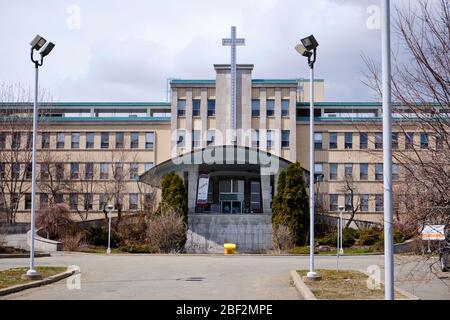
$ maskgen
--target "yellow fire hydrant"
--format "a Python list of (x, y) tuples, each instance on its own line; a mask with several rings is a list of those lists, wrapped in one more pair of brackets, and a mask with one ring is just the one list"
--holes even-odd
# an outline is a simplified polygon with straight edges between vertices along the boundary
[(235, 253), (236, 245), (237, 244), (231, 243), (225, 243), (224, 246), (224, 254), (226, 255), (230, 254), (234, 254)]

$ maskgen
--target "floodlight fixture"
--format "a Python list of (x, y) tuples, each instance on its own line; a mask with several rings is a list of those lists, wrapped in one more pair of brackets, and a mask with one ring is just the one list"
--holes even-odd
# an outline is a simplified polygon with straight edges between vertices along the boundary
[(36, 37), (32, 40), (30, 44), (32, 48), (32, 50), (40, 50), (45, 44), (47, 42), (45, 38), (41, 37), (40, 35), (36, 35)]
[(316, 49), (319, 45), (317, 41), (313, 35), (309, 35), (311, 36), (301, 39), (301, 41), (303, 45), (306, 49), (306, 50), (310, 51)]
[(40, 52), (40, 53), (42, 57), (42, 58), (48, 55), (52, 50), (55, 46), (56, 45), (51, 42), (49, 42)]
[(296, 45), (295, 48), (296, 51), (303, 56), (308, 57), (309, 57), (313, 54), (311, 52), (307, 50), (305, 46), (302, 44), (300, 43)]

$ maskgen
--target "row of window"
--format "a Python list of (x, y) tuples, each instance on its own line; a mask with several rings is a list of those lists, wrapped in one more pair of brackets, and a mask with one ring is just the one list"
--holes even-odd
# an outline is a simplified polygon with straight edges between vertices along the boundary
[[(353, 140), (354, 133), (350, 132), (346, 132), (344, 135), (344, 149), (354, 149), (355, 147)], [(329, 140), (328, 149), (338, 149), (338, 133), (329, 132)], [(414, 132), (407, 132), (405, 135), (405, 149), (414, 149)], [(427, 133), (420, 133), (420, 149), (427, 149), (430, 147), (429, 134)], [(383, 136), (381, 132), (376, 132), (374, 135), (374, 149), (383, 149)], [(323, 149), (323, 133), (318, 132), (314, 134), (314, 139), (315, 149), (319, 150)], [(359, 133), (359, 149), (368, 149), (368, 133)], [(392, 149), (399, 149), (399, 133), (395, 132), (392, 135)], [(436, 134), (435, 137), (435, 149), (443, 149), (443, 141), (440, 135)]]
[[(191, 136), (192, 140), (192, 148), (199, 148), (201, 145), (201, 130), (192, 130)], [(290, 143), (290, 130), (281, 130), (281, 148), (288, 148)], [(177, 134), (177, 147), (184, 148), (185, 146), (186, 130), (182, 129), (178, 129)], [(275, 130), (266, 130), (266, 138), (267, 148), (271, 148), (274, 147), (275, 137)], [(260, 137), (259, 130), (252, 130), (252, 147), (257, 148), (260, 146)], [(214, 145), (216, 140), (216, 134), (214, 129), (209, 129), (207, 132), (207, 146)]]
[[(351, 211), (352, 209), (357, 209), (361, 212), (369, 212), (369, 201), (370, 195), (366, 194), (361, 194), (357, 196), (354, 196), (353, 201), (353, 206), (352, 205), (352, 196), (349, 194), (345, 194), (345, 211)], [(329, 194), (329, 210), (333, 212), (338, 211), (339, 207), (338, 203), (339, 195), (337, 194)], [(383, 195), (379, 194), (373, 196), (375, 201), (375, 212), (382, 212), (384, 209), (384, 200)]]
[[(94, 210), (94, 193), (85, 193), (81, 194), (75, 193), (70, 193), (68, 194), (70, 210)], [(133, 210), (138, 209), (138, 200), (139, 198), (138, 193), (130, 193), (128, 196), (128, 209)], [(39, 206), (41, 210), (47, 207), (49, 203), (49, 194), (45, 193), (39, 193)], [(102, 211), (105, 207), (108, 199), (106, 194), (98, 194), (98, 205), (97, 210)], [(10, 196), (10, 207), (20, 209), (19, 198), (18, 193), (12, 193)], [(30, 210), (32, 201), (31, 197), (31, 193), (24, 193), (24, 203), (23, 210)], [(54, 203), (64, 203), (65, 198), (63, 193), (56, 193), (54, 196)], [(115, 202), (115, 209), (118, 209), (119, 205), (123, 206), (124, 194), (121, 194)], [(0, 201), (0, 206), (4, 202)], [(81, 196), (82, 201), (79, 201)], [(146, 198), (149, 195), (145, 195)]]
[[(359, 163), (359, 180), (366, 181), (369, 179), (369, 163)], [(338, 180), (338, 172), (339, 164), (335, 163), (329, 163), (329, 175), (328, 179), (331, 181), (335, 181)], [(374, 177), (375, 181), (383, 181), (383, 165), (384, 164), (380, 163), (375, 164)], [(344, 163), (344, 177), (346, 178), (353, 179), (353, 169), (356, 164), (350, 163)], [(398, 180), (399, 176), (399, 165), (394, 163), (392, 165), (392, 180)], [(324, 164), (320, 163), (315, 163), (315, 174), (323, 174)]]
[[(115, 135), (115, 142), (114, 147), (117, 149), (122, 149), (128, 147), (131, 149), (139, 149), (139, 132), (130, 132), (130, 138), (129, 145), (125, 147), (125, 132), (119, 132), (111, 133), (109, 132), (100, 132), (100, 149), (108, 149), (111, 147), (110, 138), (111, 135)], [(66, 147), (65, 139), (66, 135), (70, 135), (71, 139), (70, 144), (70, 149), (81, 149), (80, 140), (81, 132), (75, 132), (68, 133), (62, 132), (56, 132), (56, 149), (65, 149)], [(85, 132), (85, 142), (84, 149), (95, 149), (95, 132)], [(11, 139), (11, 148), (15, 150), (19, 149), (21, 145), (21, 140), (22, 132), (13, 132)], [(145, 149), (153, 149), (155, 140), (155, 132), (145, 132)], [(51, 132), (41, 132), (41, 143), (40, 147), (43, 149), (50, 149), (50, 140)], [(0, 149), (6, 149), (6, 132), (0, 132)], [(27, 132), (26, 147), (28, 150), (32, 145), (32, 132)]]
[[(266, 117), (275, 117), (275, 99), (266, 99)], [(192, 99), (192, 117), (200, 117), (201, 113), (201, 99)], [(177, 113), (178, 117), (186, 117), (186, 99), (178, 99), (177, 104)], [(260, 117), (260, 99), (252, 99), (251, 111), (252, 117)], [(207, 116), (210, 117), (215, 116), (216, 112), (216, 105), (214, 99), (207, 99)], [(281, 99), (281, 116), (285, 117), (289, 117), (289, 106), (290, 102), (289, 99)]]
[[(106, 180), (110, 178), (110, 171), (113, 172), (113, 177), (117, 179), (129, 173), (129, 179), (136, 179), (139, 175), (139, 163), (129, 163), (129, 172), (124, 172), (124, 165), (122, 162), (112, 163), (98, 163), (98, 167), (95, 163), (90, 162), (82, 164), (85, 171), (80, 172), (80, 163), (76, 162), (70, 162), (70, 179), (78, 179), (83, 178), (87, 180), (94, 179), (94, 167), (99, 171), (99, 179)], [(55, 163), (51, 165), (48, 163), (40, 163), (40, 180), (47, 180), (51, 178), (58, 180), (65, 180), (65, 163)], [(23, 164), (17, 163), (11, 163), (11, 178), (18, 179), (21, 177), (21, 168)], [(32, 179), (32, 167), (31, 163), (26, 163), (23, 173), (25, 179)], [(0, 163), (0, 178), (6, 178), (6, 166), (4, 163)], [(150, 169), (154, 166), (153, 162), (144, 163), (144, 172)]]

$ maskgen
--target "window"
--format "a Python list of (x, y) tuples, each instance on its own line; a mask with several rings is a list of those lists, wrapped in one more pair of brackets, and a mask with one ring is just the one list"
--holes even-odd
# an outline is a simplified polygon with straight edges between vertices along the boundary
[(352, 211), (352, 199), (351, 194), (345, 194), (345, 211)]
[(79, 163), (75, 162), (72, 162), (70, 165), (70, 178), (73, 179), (78, 179), (79, 177)]
[(177, 147), (180, 148), (185, 146), (185, 130), (178, 130), (177, 133)]
[(201, 130), (192, 130), (192, 147), (195, 148), (201, 147), (200, 146)]
[(380, 181), (384, 180), (383, 179), (383, 164), (381, 163), (377, 163), (379, 164), (375, 164), (375, 180)]
[(123, 202), (123, 194), (120, 194), (116, 196), (115, 199), (114, 205), (114, 209), (117, 210), (120, 208), (122, 208)]
[(24, 209), (27, 210), (31, 209), (32, 201), (31, 197), (31, 193), (25, 193)]
[(289, 115), (289, 100), (285, 99), (281, 100), (281, 116), (284, 117), (288, 117)]
[(11, 145), (11, 149), (16, 150), (18, 150), (20, 147), (21, 137), (21, 133), (19, 132), (13, 132), (12, 135)]
[(323, 133), (314, 133), (314, 145), (316, 150), (322, 150), (323, 144)]
[(399, 178), (399, 165), (397, 163), (393, 163), (392, 166), (392, 179), (394, 180), (398, 180)]
[(139, 148), (139, 133), (137, 132), (131, 132), (130, 137), (130, 147), (131, 149), (135, 149)]
[(152, 162), (147, 162), (149, 163), (145, 163), (144, 166), (144, 170), (145, 172), (149, 170), (154, 167), (154, 163)]
[(31, 132), (27, 132), (26, 145), (26, 149), (29, 150), (32, 148), (33, 142), (33, 133)]
[(215, 130), (208, 130), (207, 133), (207, 143), (208, 147), (210, 145), (214, 145), (215, 141)]
[(255, 148), (259, 148), (260, 145), (259, 140), (259, 130), (252, 130), (252, 147)]
[(145, 149), (153, 149), (154, 147), (154, 132), (146, 132)]
[(49, 179), (49, 175), (50, 173), (49, 168), (49, 164), (47, 163), (41, 163), (40, 167), (41, 169), (40, 174), (41, 172), (41, 179), (44, 180)]
[(360, 133), (360, 149), (367, 149), (368, 147), (368, 134), (366, 133)]
[(57, 203), (63, 203), (64, 201), (64, 195), (61, 193), (56, 193), (54, 196), (54, 202)]
[(122, 132), (116, 132), (115, 137), (116, 135), (116, 139), (115, 148), (118, 149), (123, 149), (124, 147), (124, 133)]
[(55, 166), (56, 176), (56, 180), (58, 180), (59, 181), (64, 179), (64, 164), (62, 163), (56, 163)]
[(102, 132), (101, 135), (101, 149), (108, 149), (109, 147), (109, 132)]
[(6, 147), (6, 133), (4, 132), (0, 132), (0, 149), (5, 149)]
[(56, 135), (56, 148), (59, 149), (64, 149), (65, 145), (65, 134), (62, 132), (57, 132)]
[(185, 117), (186, 113), (186, 100), (183, 100), (179, 99), (177, 105), (177, 111), (178, 117)]
[(368, 212), (369, 210), (369, 196), (367, 194), (364, 194), (360, 195), (360, 211), (363, 212)]
[(208, 99), (207, 104), (207, 113), (208, 117), (212, 117), (215, 116), (216, 112), (215, 111), (215, 99)]
[(345, 137), (345, 146), (344, 144), (345, 149), (352, 149), (353, 147), (353, 133), (346, 132), (344, 135)]
[(90, 180), (93, 179), (94, 175), (94, 164), (92, 163), (85, 163), (85, 178), (86, 180)]
[(315, 175), (315, 181), (322, 181), (323, 179), (323, 164), (321, 163), (315, 163), (314, 168), (314, 173), (315, 171), (314, 177)]
[(109, 172), (108, 167), (108, 163), (100, 163), (100, 179), (108, 179), (108, 174)]
[(95, 137), (95, 133), (93, 132), (87, 132), (86, 135), (86, 149), (94, 149)]
[(260, 100), (252, 100), (252, 117), (259, 117), (260, 115)]
[(345, 173), (345, 178), (350, 179), (352, 178), (353, 174), (353, 164), (351, 163), (345, 163), (345, 170), (344, 175)]
[(368, 180), (368, 164), (366, 163), (361, 163), (360, 166), (360, 180)]
[(337, 133), (329, 133), (329, 149), (337, 149)]
[(32, 163), (26, 163), (25, 166), (25, 179), (31, 179), (32, 177)]
[(414, 133), (413, 133), (410, 132), (405, 134), (405, 149), (413, 149), (414, 145)]
[(43, 209), (47, 207), (48, 205), (48, 194), (45, 193), (41, 193), (40, 196), (40, 201), (39, 199), (40, 204), (39, 202), (40, 209)]
[(70, 193), (69, 197), (70, 207), (71, 210), (77, 210), (78, 208), (78, 194), (76, 193)]
[(99, 194), (99, 210), (103, 211), (106, 206), (107, 205), (106, 200), (107, 199), (106, 194)]
[(19, 163), (16, 162), (11, 164), (11, 177), (14, 179), (19, 179), (20, 175), (20, 163)]
[(382, 133), (378, 132), (376, 133), (375, 134), (375, 149), (382, 149), (383, 147), (383, 140)]
[(88, 210), (93, 209), (93, 194), (91, 193), (85, 193), (84, 196), (84, 210)]
[(267, 130), (267, 148), (272, 148), (274, 143), (274, 131), (272, 130)]
[(420, 137), (421, 149), (428, 149), (429, 144), (429, 140), (428, 135), (427, 133), (421, 133)]
[(435, 136), (436, 150), (440, 150), (443, 149), (443, 142), (442, 135), (438, 133)]
[(117, 180), (119, 180), (123, 178), (124, 177), (123, 172), (123, 163), (121, 162), (116, 162), (114, 166), (114, 178)]
[(330, 163), (329, 166), (329, 180), (336, 181), (338, 177), (338, 164), (334, 163)]
[(130, 166), (130, 179), (136, 180), (138, 178), (139, 174), (138, 175), (139, 165), (136, 163), (131, 163)]
[(330, 211), (338, 211), (338, 195), (336, 194), (332, 194), (328, 195), (330, 196)]
[(375, 195), (375, 211), (379, 212), (384, 210), (384, 206), (383, 195)]
[(261, 211), (261, 193), (260, 182), (258, 181), (251, 181), (251, 202), (250, 207), (251, 213), (260, 213)]
[(11, 193), (10, 196), (10, 207), (16, 209), (18, 208), (19, 204), (19, 198), (18, 193)]
[(137, 210), (138, 206), (138, 194), (136, 193), (131, 193), (129, 196), (129, 209), (132, 210)]
[(199, 99), (195, 99), (191, 102), (193, 102), (192, 109), (192, 116), (195, 117), (199, 117), (200, 115), (201, 101)]
[(80, 135), (80, 133), (76, 132), (72, 132), (71, 135), (71, 148), (74, 149), (79, 149)]
[(44, 149), (48, 149), (50, 146), (50, 133), (48, 132), (43, 132), (42, 135), (41, 148)]
[(266, 112), (266, 116), (268, 117), (272, 117), (274, 116), (275, 108), (275, 100), (271, 99), (269, 99), (268, 101), (267, 99)]
[(398, 133), (394, 132), (393, 134), (392, 132), (392, 149), (398, 149), (399, 144), (398, 143)]
[(290, 131), (288, 130), (282, 130), (281, 133), (281, 139), (282, 137), (281, 146), (284, 148), (288, 148), (289, 146), (290, 135)]
[(5, 164), (1, 162), (0, 163), (0, 178), (5, 178)]

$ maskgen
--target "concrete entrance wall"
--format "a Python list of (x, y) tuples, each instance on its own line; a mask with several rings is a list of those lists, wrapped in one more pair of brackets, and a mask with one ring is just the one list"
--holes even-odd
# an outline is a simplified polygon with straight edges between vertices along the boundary
[(236, 250), (239, 252), (261, 252), (272, 248), (272, 233), (271, 216), (266, 214), (190, 214), (188, 220), (188, 228), (187, 241), (185, 247), (187, 252), (192, 253), (224, 253), (223, 244), (228, 242), (236, 244)]

